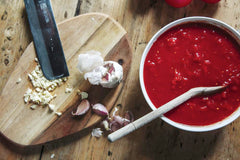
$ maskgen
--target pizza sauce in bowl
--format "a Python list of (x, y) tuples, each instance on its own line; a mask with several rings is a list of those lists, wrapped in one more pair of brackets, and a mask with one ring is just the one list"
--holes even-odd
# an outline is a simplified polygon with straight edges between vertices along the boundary
[(150, 106), (153, 110), (168, 102), (192, 88), (197, 87), (219, 86), (223, 85), (227, 87), (225, 91), (208, 97), (198, 97), (191, 99), (164, 115), (162, 119), (174, 126), (185, 130), (194, 131), (208, 131), (222, 127), (230, 123), (240, 115), (240, 47), (239, 43), (240, 37), (238, 33), (232, 28), (224, 23), (217, 20), (205, 17), (189, 17), (171, 23), (156, 33), (147, 46), (143, 55), (140, 67), (140, 81), (142, 90), (145, 98)]

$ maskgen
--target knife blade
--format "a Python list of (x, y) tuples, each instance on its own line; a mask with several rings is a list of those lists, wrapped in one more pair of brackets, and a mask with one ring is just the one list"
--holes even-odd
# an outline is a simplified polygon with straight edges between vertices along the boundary
[(24, 0), (26, 10), (30, 27), (31, 32), (33, 37), (33, 40), (39, 63), (41, 67), (44, 76), (49, 80), (51, 80), (69, 76), (69, 74), (62, 46), (58, 31), (52, 10), (51, 4), (50, 0)]

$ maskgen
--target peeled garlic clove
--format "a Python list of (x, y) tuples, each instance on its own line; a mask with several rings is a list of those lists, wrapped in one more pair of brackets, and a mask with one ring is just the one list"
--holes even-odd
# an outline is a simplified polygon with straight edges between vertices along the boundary
[(103, 120), (105, 121), (102, 121), (102, 124), (106, 131), (110, 131), (111, 129), (109, 127), (109, 122), (107, 120)]
[(73, 111), (72, 114), (74, 116), (79, 116), (84, 114), (89, 110), (90, 106), (90, 104), (88, 100), (87, 99), (83, 99), (85, 100), (82, 100), (80, 104), (79, 104), (75, 113)]
[(96, 104), (92, 106), (94, 107), (92, 107), (94, 112), (99, 115), (101, 116), (105, 116), (109, 114), (108, 111), (105, 106), (99, 103)]
[(93, 69), (99, 66), (103, 65), (103, 57), (102, 59), (101, 54), (100, 52), (93, 50), (89, 50), (91, 51), (88, 51), (79, 55), (78, 59), (78, 63), (77, 68), (79, 69), (80, 73), (84, 73), (92, 71)]

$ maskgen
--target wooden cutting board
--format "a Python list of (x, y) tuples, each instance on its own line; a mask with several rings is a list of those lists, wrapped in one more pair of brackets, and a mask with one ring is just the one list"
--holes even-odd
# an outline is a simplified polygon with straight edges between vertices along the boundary
[[(117, 22), (107, 15), (98, 13), (91, 13), (78, 16), (63, 22), (58, 25), (58, 28), (62, 43), (70, 75), (66, 83), (54, 90), (57, 95), (57, 97), (50, 102), (56, 106), (56, 111), (64, 113), (59, 118), (54, 112), (50, 112), (47, 107), (39, 107), (34, 110), (30, 109), (31, 104), (25, 104), (23, 100), (23, 96), (27, 89), (32, 87), (27, 75), (33, 70), (37, 64), (34, 60), (36, 56), (33, 43), (29, 45), (21, 57), (16, 67), (12, 73), (0, 96), (0, 130), (2, 134), (10, 140), (21, 145), (33, 145), (40, 144), (54, 140), (83, 131), (92, 127), (103, 118), (88, 110), (87, 114), (79, 118), (74, 118), (71, 113), (77, 106), (80, 102), (81, 97), (77, 94), (78, 90), (88, 92), (90, 103), (101, 103), (105, 105), (109, 111), (112, 109), (124, 85), (129, 70), (131, 65), (132, 52), (126, 35), (126, 31)], [(123, 81), (115, 88), (111, 89), (107, 89), (97, 86), (91, 86), (83, 77), (76, 68), (79, 54), (89, 50), (96, 50), (101, 52), (105, 60), (111, 60), (119, 62), (123, 67)], [(70, 93), (65, 93), (65, 89), (69, 86), (74, 90)], [(19, 78), (23, 79), (20, 83), (16, 83)]]

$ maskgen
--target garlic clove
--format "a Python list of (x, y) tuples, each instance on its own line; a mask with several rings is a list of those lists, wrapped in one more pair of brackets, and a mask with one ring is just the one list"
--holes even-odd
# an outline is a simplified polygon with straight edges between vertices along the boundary
[(90, 106), (90, 104), (88, 100), (87, 99), (83, 99), (85, 100), (82, 100), (80, 104), (79, 104), (75, 113), (73, 111), (72, 114), (74, 116), (78, 116), (83, 115), (89, 110)]
[(105, 121), (101, 121), (103, 122), (101, 123), (106, 131), (110, 131), (111, 130), (109, 126), (109, 122), (107, 120), (103, 120)]
[(103, 105), (99, 103), (96, 104), (92, 106), (94, 107), (92, 107), (94, 112), (99, 115), (102, 116), (107, 116), (109, 114), (107, 108)]

